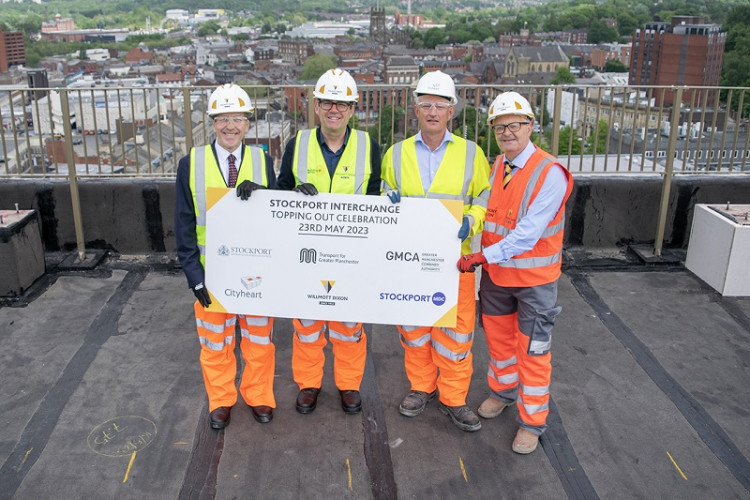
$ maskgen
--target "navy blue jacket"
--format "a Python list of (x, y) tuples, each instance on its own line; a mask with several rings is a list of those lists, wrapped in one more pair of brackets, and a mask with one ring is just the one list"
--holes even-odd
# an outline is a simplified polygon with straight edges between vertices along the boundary
[[(179, 160), (176, 181), (175, 206), (175, 218), (174, 222), (177, 251), (177, 255), (186, 277), (190, 288), (205, 281), (205, 272), (200, 260), (200, 253), (197, 243), (195, 209), (190, 184), (190, 155), (188, 154)], [(276, 185), (276, 177), (273, 168), (273, 160), (266, 152), (266, 173), (269, 184), (268, 188), (275, 189)], [(214, 143), (212, 143), (211, 148), (218, 165), (218, 160)]]

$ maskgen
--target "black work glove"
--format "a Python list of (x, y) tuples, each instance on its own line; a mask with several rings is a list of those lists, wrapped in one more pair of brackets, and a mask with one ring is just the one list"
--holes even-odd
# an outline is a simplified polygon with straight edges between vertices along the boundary
[(192, 288), (192, 290), (196, 298), (199, 302), (204, 308), (209, 306), (212, 302), (209, 295), (207, 290), (205, 287), (203, 281)]
[(315, 186), (311, 183), (303, 183), (297, 186), (292, 190), (302, 193), (306, 195), (315, 195), (319, 193)]
[(247, 200), (251, 195), (253, 191), (258, 189), (262, 189), (265, 187), (249, 180), (245, 180), (239, 184), (236, 188), (236, 192), (237, 196), (243, 200)]

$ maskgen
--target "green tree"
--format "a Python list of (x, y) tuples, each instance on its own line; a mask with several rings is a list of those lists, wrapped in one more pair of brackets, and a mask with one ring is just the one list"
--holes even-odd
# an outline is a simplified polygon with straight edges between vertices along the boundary
[(589, 138), (589, 143), (586, 149), (586, 153), (591, 154), (595, 152), (598, 154), (605, 152), (607, 144), (607, 138), (609, 127), (608, 122), (600, 119), (597, 125), (597, 130), (595, 135)]
[(437, 28), (431, 28), (425, 32), (424, 37), (424, 48), (434, 49), (439, 44), (445, 43), (446, 37), (444, 30)]
[(609, 72), (627, 73), (629, 71), (627, 67), (622, 62), (615, 60), (610, 60), (605, 63), (604, 71)]
[(550, 84), (555, 85), (563, 84), (568, 83), (575, 83), (575, 78), (568, 67), (559, 67), (556, 71), (555, 76), (550, 80)]
[(398, 124), (400, 120), (405, 114), (404, 109), (389, 104), (381, 107), (377, 124), (370, 127), (368, 131), (372, 137), (378, 141), (384, 151), (394, 143), (394, 135), (396, 132), (393, 127)]
[[(560, 130), (559, 137), (559, 145), (558, 152), (559, 156), (570, 154), (575, 155), (581, 154), (582, 148), (582, 140), (578, 135), (577, 131), (569, 126), (566, 126)], [(550, 135), (551, 131), (549, 131)]]
[(326, 71), (337, 67), (337, 59), (333, 56), (325, 54), (315, 54), (307, 59), (300, 75), (300, 80), (317, 80)]
[(620, 38), (619, 32), (614, 28), (610, 27), (602, 20), (594, 20), (588, 28), (588, 43), (599, 44), (597, 43), (615, 42), (619, 40)]
[(213, 21), (208, 21), (201, 24), (196, 33), (200, 36), (206, 36), (215, 34), (222, 28), (217, 22)]

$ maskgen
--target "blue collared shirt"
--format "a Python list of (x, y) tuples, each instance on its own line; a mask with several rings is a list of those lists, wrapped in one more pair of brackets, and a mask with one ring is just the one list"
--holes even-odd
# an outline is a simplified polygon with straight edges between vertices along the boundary
[(420, 130), (415, 137), (415, 142), (417, 157), (417, 161), (424, 192), (427, 193), (437, 172), (446, 150), (448, 142), (453, 142), (453, 136), (447, 129), (441, 143), (433, 152), (424, 141)]
[(325, 141), (325, 139), (319, 127), (316, 132), (323, 156), (327, 166), (330, 176), (333, 177), (335, 171), (338, 163), (346, 147), (350, 134), (350, 128), (347, 126), (343, 143), (340, 149), (336, 152), (332, 151)]
[[(562, 204), (568, 185), (568, 180), (562, 166), (556, 165), (550, 169), (538, 194), (529, 207), (527, 214), (517, 222), (516, 227), (501, 241), (482, 250), (485, 257), (490, 264), (505, 262), (515, 256), (532, 249), (539, 239), (551, 220), (555, 217)], [(515, 167), (511, 175), (515, 175), (516, 170), (524, 167), (536, 149), (535, 145), (530, 142), (526, 147), (512, 162)]]

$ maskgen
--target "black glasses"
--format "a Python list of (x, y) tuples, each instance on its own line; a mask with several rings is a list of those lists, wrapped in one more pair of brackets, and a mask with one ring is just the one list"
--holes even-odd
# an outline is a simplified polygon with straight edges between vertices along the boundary
[(343, 112), (347, 110), (352, 107), (353, 103), (349, 102), (334, 101), (320, 100), (319, 105), (322, 109), (326, 111), (330, 111), (335, 105), (336, 111)]
[(522, 125), (526, 125), (532, 123), (529, 121), (524, 122), (513, 122), (506, 124), (497, 124), (492, 126), (492, 127), (496, 133), (504, 133), (506, 128), (512, 132), (516, 132), (519, 131)]
[(452, 107), (452, 104), (445, 102), (433, 102), (435, 103), (427, 102), (419, 102), (415, 105), (422, 110), (428, 112), (434, 107), (438, 112), (447, 110), (448, 108)]

